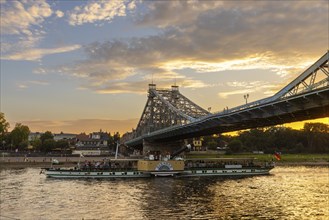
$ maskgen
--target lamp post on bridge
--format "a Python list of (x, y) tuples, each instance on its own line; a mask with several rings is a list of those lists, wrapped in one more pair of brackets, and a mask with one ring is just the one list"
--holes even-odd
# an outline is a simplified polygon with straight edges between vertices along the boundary
[(245, 94), (247, 95), (244, 95), (244, 99), (246, 100), (246, 104), (247, 104), (249, 96), (249, 94)]

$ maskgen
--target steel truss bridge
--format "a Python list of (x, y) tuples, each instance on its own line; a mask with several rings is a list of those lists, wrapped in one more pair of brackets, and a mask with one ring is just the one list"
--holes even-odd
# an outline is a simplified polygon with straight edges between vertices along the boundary
[(215, 134), (259, 127), (269, 126), (286, 123), (329, 116), (329, 51), (290, 83), (274, 95), (270, 97), (216, 113), (212, 114), (199, 106), (187, 98), (179, 92), (178, 86), (172, 86), (171, 90), (161, 89), (157, 89), (155, 84), (149, 84), (148, 99), (137, 127), (133, 132), (125, 134), (122, 139), (125, 144), (132, 147), (142, 145), (144, 140), (151, 142), (165, 142), (179, 140), (207, 135)]

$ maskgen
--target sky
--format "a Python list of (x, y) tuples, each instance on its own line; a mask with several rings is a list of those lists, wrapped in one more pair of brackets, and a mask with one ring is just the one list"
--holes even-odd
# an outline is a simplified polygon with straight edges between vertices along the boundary
[[(152, 82), (159, 88), (168, 88), (172, 85), (177, 84), (181, 93), (205, 109), (211, 108), (212, 112), (221, 111), (226, 107), (231, 108), (245, 103), (244, 95), (249, 94), (248, 102), (254, 101), (271, 96), (290, 82), (321, 57), (329, 49), (329, 0), (285, 1), (159, 1), (125, 0), (104, 1), (36, 0), (0, 0), (1, 12), (1, 94), (0, 107), (12, 130), (17, 122), (26, 125), (34, 132), (43, 132), (47, 131), (73, 133), (103, 131), (123, 133), (135, 128), (140, 118), (147, 99), (148, 84)], [(329, 124), (329, 117), (316, 121)], [(298, 122), (290, 127), (303, 127)]]

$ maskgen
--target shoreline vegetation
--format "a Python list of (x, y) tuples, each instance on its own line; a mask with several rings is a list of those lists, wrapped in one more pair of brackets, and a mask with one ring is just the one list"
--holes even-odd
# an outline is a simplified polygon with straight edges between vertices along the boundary
[[(280, 161), (277, 161), (272, 154), (238, 154), (228, 155), (218, 154), (206, 152), (203, 153), (199, 152), (194, 153), (185, 155), (187, 159), (194, 158), (255, 158), (258, 162), (275, 160), (276, 166), (329, 166), (329, 155), (325, 154), (283, 154)], [(110, 158), (105, 156), (97, 156), (92, 157), (86, 157), (82, 158), (76, 157), (0, 157), (0, 169), (14, 169), (34, 167), (37, 168), (52, 167), (50, 166), (59, 167), (72, 167), (76, 166), (79, 161), (82, 163), (85, 161), (99, 161), (105, 158)], [(51, 161), (55, 159), (60, 163), (52, 165)], [(112, 159), (114, 157), (109, 157)]]

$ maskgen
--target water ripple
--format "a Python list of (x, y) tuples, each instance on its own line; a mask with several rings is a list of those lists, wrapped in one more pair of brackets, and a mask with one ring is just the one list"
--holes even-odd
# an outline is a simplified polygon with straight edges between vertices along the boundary
[(2, 170), (0, 178), (1, 182), (1, 220), (20, 219), (108, 219), (238, 219), (329, 219), (329, 167), (304, 167), (279, 167), (274, 169), (271, 175), (265, 176), (242, 178), (169, 178), (96, 180), (66, 180), (50, 179), (40, 175), (38, 169)]

